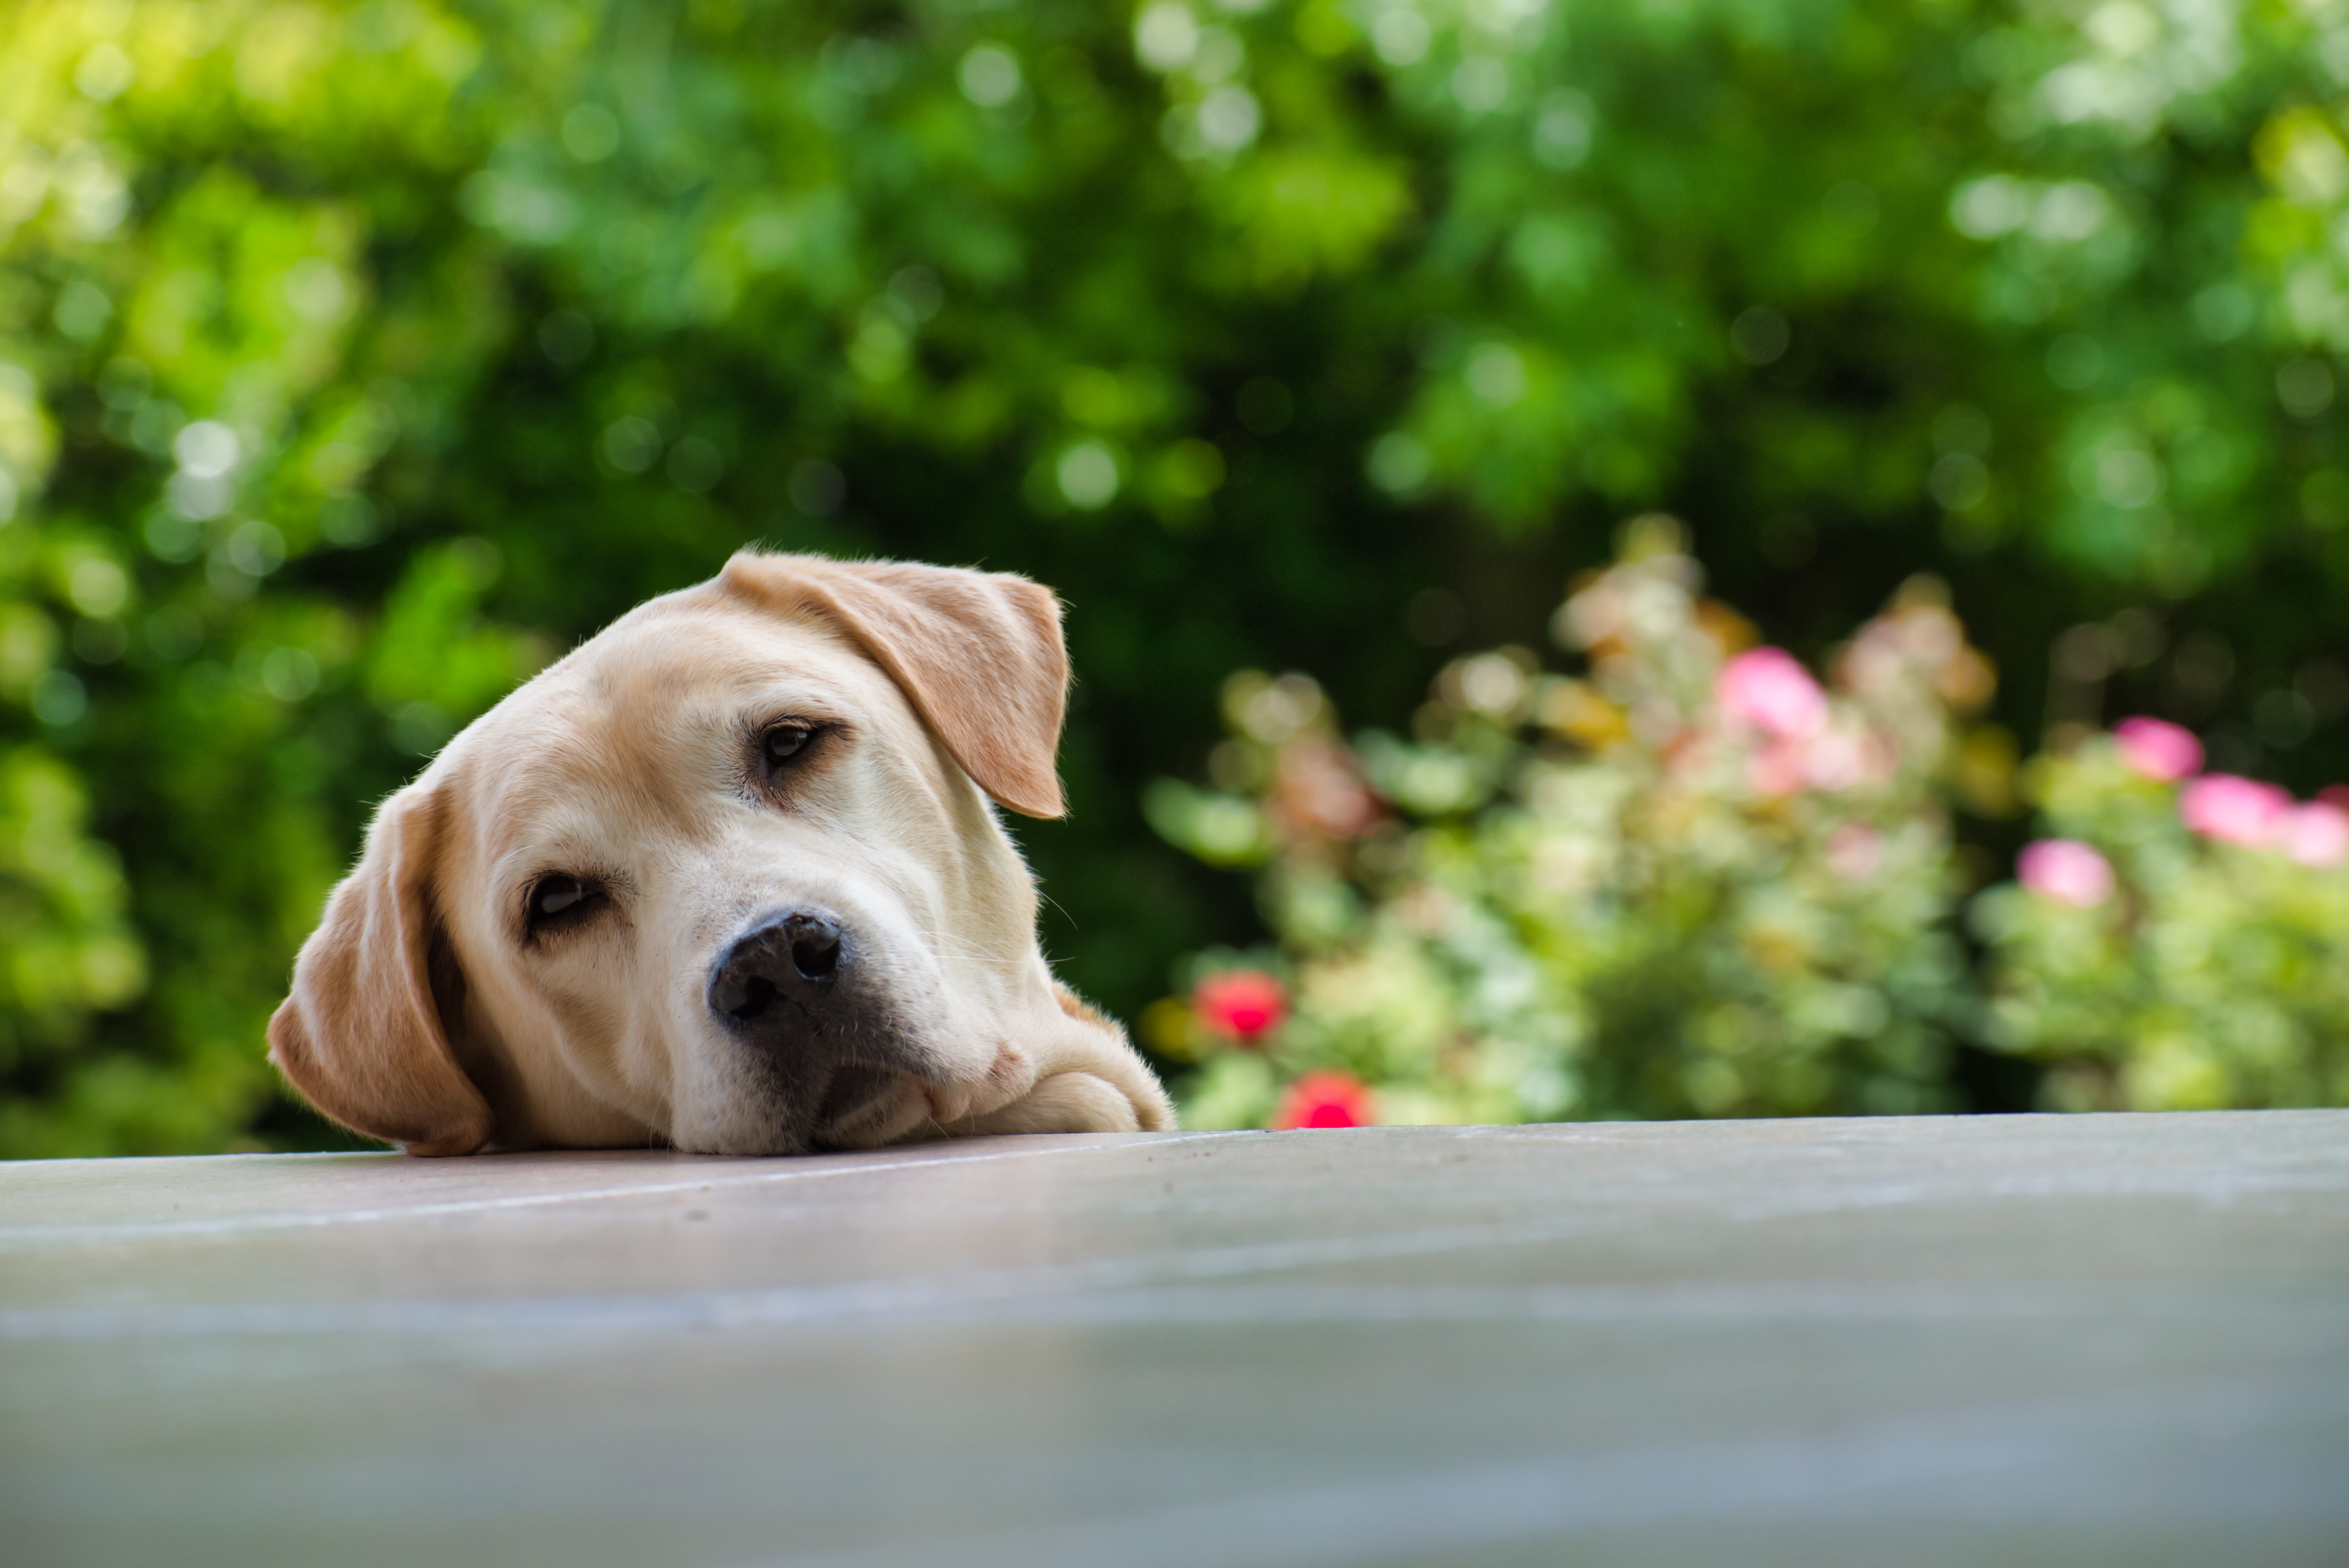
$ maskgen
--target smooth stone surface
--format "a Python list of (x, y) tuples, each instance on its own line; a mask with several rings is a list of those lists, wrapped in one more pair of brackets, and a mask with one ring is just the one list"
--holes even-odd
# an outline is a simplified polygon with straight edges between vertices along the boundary
[(564, 1154), (425, 1161), (387, 1154), (0, 1165), (0, 1557), (12, 1563), (936, 1565), (1433, 1563), (2338, 1564), (2349, 1561), (2349, 1111), (1001, 1139), (806, 1161)]

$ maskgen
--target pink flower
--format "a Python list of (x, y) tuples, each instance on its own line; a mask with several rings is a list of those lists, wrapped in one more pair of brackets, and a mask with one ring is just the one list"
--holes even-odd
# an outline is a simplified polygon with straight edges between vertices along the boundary
[(1196, 984), (1191, 999), (1197, 1016), (1208, 1028), (1251, 1045), (1279, 1026), (1287, 1015), (1287, 997), (1278, 978), (1255, 969), (1233, 969), (1209, 975)]
[(2326, 867), (2341, 863), (2349, 854), (2349, 810), (2333, 799), (2323, 799), (2296, 808), (2285, 818), (2277, 840), (2287, 854), (2301, 864), (2313, 867)]
[(2191, 780), (2181, 790), (2178, 804), (2179, 816), (2189, 829), (2207, 838), (2243, 845), (2258, 845), (2270, 842), (2294, 805), (2289, 793), (2278, 787), (2231, 775), (2211, 773)]
[(1360, 767), (1351, 754), (1340, 747), (1317, 738), (1306, 737), (1291, 740), (1278, 751), (1270, 799), (1277, 818), (1290, 832), (1301, 836), (1361, 838), (1377, 825), (1381, 814), (1377, 801), (1360, 780)]
[(1754, 752), (1747, 759), (1748, 781), (1756, 792), (1765, 797), (1777, 798), (1793, 794), (1805, 785), (1806, 775), (1805, 749), (1797, 741), (1776, 741)]
[(1841, 791), (1867, 782), (1882, 782), (1891, 776), (1896, 759), (1881, 739), (1865, 731), (1829, 729), (1816, 736), (1806, 746), (1804, 757), (1804, 770), (1810, 784), (1830, 791)]
[(1792, 655), (1775, 647), (1764, 646), (1747, 651), (1728, 661), (1716, 681), (1715, 699), (1729, 719), (1781, 738), (1806, 738), (1821, 731), (1829, 719), (1826, 698), (1813, 676)]
[(2158, 719), (2141, 717), (2126, 719), (2115, 727), (2113, 734), (2126, 765), (2143, 777), (2161, 782), (2174, 782), (2189, 777), (2200, 770), (2204, 755), (2202, 746), (2191, 733), (2178, 726)]
[(1371, 1126), (1377, 1122), (1370, 1089), (1348, 1073), (1323, 1070), (1305, 1074), (1289, 1086), (1270, 1125), (1275, 1130)]
[(1873, 828), (1858, 823), (1847, 823), (1835, 830), (1825, 848), (1825, 861), (1830, 870), (1839, 876), (1853, 881), (1870, 881), (1881, 869), (1883, 859), (1883, 837)]
[(2099, 851), (2086, 843), (2069, 840), (2040, 840), (2028, 844), (2018, 856), (2017, 873), (2021, 883), (2034, 893), (2064, 903), (2085, 908), (2103, 903), (2112, 894), (2116, 881), (2110, 864)]

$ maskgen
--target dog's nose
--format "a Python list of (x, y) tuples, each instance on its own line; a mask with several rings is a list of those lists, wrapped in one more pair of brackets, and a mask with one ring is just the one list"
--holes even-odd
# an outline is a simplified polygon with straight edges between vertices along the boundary
[(780, 1150), (854, 1146), (870, 1139), (906, 1102), (907, 1078), (942, 1084), (948, 1076), (930, 1048), (906, 1033), (889, 994), (886, 952), (830, 910), (779, 908), (754, 917), (748, 930), (722, 948), (708, 975), (705, 991), (712, 1022), (738, 1052), (750, 1088), (775, 1120), (772, 1142)]
[(838, 923), (827, 915), (797, 911), (785, 918), (783, 925), (792, 968), (803, 979), (815, 984), (828, 984), (836, 976), (840, 959), (841, 935)]
[(751, 1023), (769, 1012), (782, 996), (807, 1005), (834, 988), (850, 960), (838, 920), (826, 913), (798, 910), (765, 923), (738, 939), (716, 965), (708, 990), (711, 1009), (741, 1023)]

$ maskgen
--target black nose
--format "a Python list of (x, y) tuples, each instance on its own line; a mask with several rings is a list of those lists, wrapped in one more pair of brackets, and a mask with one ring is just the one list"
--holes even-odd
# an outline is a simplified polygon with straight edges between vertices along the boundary
[(712, 1009), (744, 1024), (758, 1020), (786, 996), (805, 1006), (834, 988), (848, 960), (839, 922), (830, 914), (811, 911), (795, 911), (764, 923), (738, 940), (720, 959), (711, 976), (708, 999)]
[(801, 977), (812, 983), (827, 983), (835, 978), (840, 964), (841, 934), (837, 922), (826, 915), (797, 911), (785, 918), (783, 927), (792, 967)]

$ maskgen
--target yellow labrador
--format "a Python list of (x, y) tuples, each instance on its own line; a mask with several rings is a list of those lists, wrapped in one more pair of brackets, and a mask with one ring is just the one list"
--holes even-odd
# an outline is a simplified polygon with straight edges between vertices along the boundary
[(1055, 982), (1037, 944), (1033, 881), (986, 799), (1033, 817), (1062, 813), (1054, 762), (1069, 674), (1055, 597), (1022, 577), (925, 566), (743, 552), (716, 580), (643, 604), (516, 691), (462, 733), (378, 812), (358, 866), (334, 893), (269, 1029), (272, 1059), (311, 1104), (347, 1127), (435, 1156), (503, 1148), (647, 1146), (748, 1155), (869, 1147), (929, 1135), (1169, 1129), (1169, 1100), (1119, 1028)]

